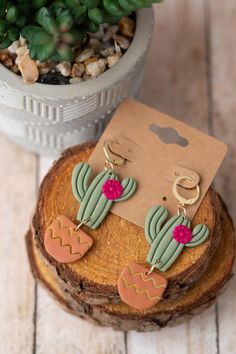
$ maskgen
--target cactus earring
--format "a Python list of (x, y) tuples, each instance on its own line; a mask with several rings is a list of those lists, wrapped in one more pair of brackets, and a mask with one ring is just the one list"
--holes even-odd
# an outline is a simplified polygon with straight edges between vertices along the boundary
[(106, 217), (114, 202), (124, 201), (130, 198), (136, 190), (136, 181), (132, 178), (126, 178), (121, 182), (119, 182), (119, 177), (114, 171), (114, 166), (120, 166), (125, 163), (125, 159), (112, 153), (109, 148), (109, 142), (105, 141), (104, 145), (105, 161), (105, 167), (104, 171), (100, 172), (89, 185), (89, 178), (93, 169), (86, 163), (79, 163), (74, 169), (72, 175), (72, 190), (75, 197), (80, 204), (77, 219), (80, 223), (76, 225), (64, 216), (60, 216), (47, 228), (44, 239), (44, 245), (47, 252), (57, 261), (61, 263), (70, 263), (78, 260), (83, 257), (91, 247), (93, 242), (92, 238), (82, 230), (82, 226), (85, 225), (95, 230)]
[(147, 261), (151, 266), (150, 270), (142, 266), (132, 262), (125, 266), (118, 280), (118, 288), (121, 299), (126, 303), (135, 308), (141, 310), (151, 307), (157, 304), (164, 292), (167, 285), (167, 280), (163, 277), (154, 272), (155, 268), (163, 272), (167, 271), (176, 260), (181, 253), (184, 247), (194, 247), (203, 243), (207, 238), (209, 234), (209, 228), (205, 225), (196, 225), (192, 232), (190, 228), (191, 222), (186, 216), (186, 211), (185, 206), (195, 204), (198, 200), (200, 196), (200, 186), (196, 187), (197, 196), (191, 199), (186, 199), (181, 196), (178, 191), (178, 184), (182, 181), (191, 178), (188, 176), (183, 176), (176, 179), (173, 186), (173, 194), (179, 202), (177, 215), (173, 217), (162, 226), (168, 215), (167, 209), (162, 206), (156, 206), (150, 209), (147, 215), (145, 223), (145, 235), (147, 240), (151, 247), (147, 257)]

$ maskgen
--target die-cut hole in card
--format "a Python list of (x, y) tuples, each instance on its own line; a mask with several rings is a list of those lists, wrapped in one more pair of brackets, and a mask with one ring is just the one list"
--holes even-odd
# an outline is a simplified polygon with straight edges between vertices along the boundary
[[(110, 139), (113, 152), (117, 152), (127, 159), (125, 165), (115, 168), (121, 179), (129, 176), (137, 179), (138, 189), (134, 196), (123, 203), (114, 203), (111, 212), (143, 228), (147, 211), (154, 205), (160, 204), (166, 207), (172, 216), (176, 214), (178, 202), (173, 195), (172, 190), (174, 177), (187, 171), (191, 172), (195, 180), (200, 176), (201, 197), (195, 205), (187, 207), (188, 217), (192, 218), (199, 207), (217, 172), (227, 152), (227, 146), (222, 142), (182, 122), (133, 100), (127, 99), (120, 105), (99, 141), (89, 160), (95, 174), (104, 168), (103, 142)], [(194, 190), (180, 188), (184, 196), (191, 198), (194, 194)]]

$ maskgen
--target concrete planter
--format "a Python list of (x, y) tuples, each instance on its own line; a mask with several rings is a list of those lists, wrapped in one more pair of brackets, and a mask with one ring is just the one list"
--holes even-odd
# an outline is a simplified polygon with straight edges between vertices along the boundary
[(141, 81), (145, 59), (149, 46), (153, 28), (153, 9), (140, 10), (137, 14), (137, 26), (135, 36), (129, 49), (116, 65), (95, 79), (72, 85), (45, 85), (36, 83), (32, 85), (27, 85), (17, 76), (0, 64), (0, 101), (1, 105), (0, 116), (0, 130), (23, 147), (34, 152), (54, 155), (68, 147), (88, 140), (97, 139), (102, 132), (117, 105), (126, 97), (134, 95)]

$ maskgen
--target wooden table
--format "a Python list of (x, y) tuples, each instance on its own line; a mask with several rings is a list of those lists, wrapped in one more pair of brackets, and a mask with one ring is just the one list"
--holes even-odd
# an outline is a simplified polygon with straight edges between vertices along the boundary
[[(148, 334), (115, 332), (111, 329), (98, 327), (73, 317), (62, 311), (46, 293), (42, 288), (36, 285), (30, 273), (25, 248), (24, 237), (35, 201), (39, 183), (51, 162), (51, 158), (39, 158), (22, 150), (1, 136), (0, 141), (0, 216), (1, 234), (0, 249), (0, 354), (91, 354), (119, 354), (123, 353), (134, 354), (168, 354), (173, 352), (177, 354), (228, 354), (236, 353), (236, 284), (235, 279), (231, 280), (227, 292), (218, 299), (217, 304), (203, 314), (184, 324), (175, 328), (168, 328), (156, 333)], [(235, 37), (236, 1), (196, 0), (167, 0), (164, 4), (156, 6), (157, 23), (145, 79), (139, 99), (152, 106), (181, 119), (200, 129), (215, 135), (229, 144), (229, 152), (215, 183), (228, 205), (236, 222), (236, 195), (235, 191), (236, 163), (236, 120), (236, 54)]]

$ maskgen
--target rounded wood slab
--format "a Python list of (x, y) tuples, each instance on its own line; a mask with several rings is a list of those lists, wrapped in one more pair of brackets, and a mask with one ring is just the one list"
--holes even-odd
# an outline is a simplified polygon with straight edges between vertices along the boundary
[(159, 302), (157, 306), (141, 312), (123, 304), (90, 305), (82, 301), (77, 297), (69, 293), (65, 285), (51, 267), (46, 264), (40, 251), (33, 243), (33, 237), (32, 232), (28, 232), (26, 239), (27, 243), (27, 247), (31, 268), (35, 276), (53, 295), (68, 311), (80, 317), (92, 320), (99, 325), (110, 326), (120, 330), (132, 330), (147, 331), (156, 330), (167, 325), (175, 325), (180, 323), (201, 312), (213, 303), (217, 295), (221, 293), (225, 285), (232, 275), (232, 270), (235, 254), (235, 239), (234, 230), (231, 219), (224, 210), (225, 221), (224, 219), (222, 237), (215, 254), (211, 261), (207, 270), (200, 280), (196, 283), (183, 295), (175, 300), (163, 302)]
[[(92, 247), (83, 259), (70, 264), (61, 264), (55, 261), (45, 250), (43, 242), (46, 229), (58, 215), (64, 215), (75, 223), (79, 205), (72, 193), (71, 182), (72, 171), (76, 164), (83, 161), (87, 161), (96, 143), (90, 143), (71, 148), (65, 151), (62, 156), (53, 166), (44, 179), (41, 185), (36, 209), (32, 221), (32, 230), (35, 237), (35, 243), (44, 257), (51, 265), (60, 277), (68, 283), (71, 291), (75, 292), (85, 302), (96, 304), (115, 302), (120, 302), (117, 286), (117, 280), (125, 264), (131, 261), (145, 265), (149, 246), (145, 238), (143, 229), (111, 213), (107, 217), (100, 227), (95, 230), (84, 227), (84, 231), (91, 236), (94, 242)], [(221, 230), (221, 204), (215, 191), (209, 190), (193, 221), (193, 224), (203, 223), (207, 224), (210, 230), (210, 235), (207, 241), (198, 247), (185, 249), (174, 265), (166, 273), (160, 273), (168, 279), (168, 285), (164, 295), (164, 299), (177, 297), (182, 293), (204, 273), (210, 260), (214, 253), (219, 242)]]

